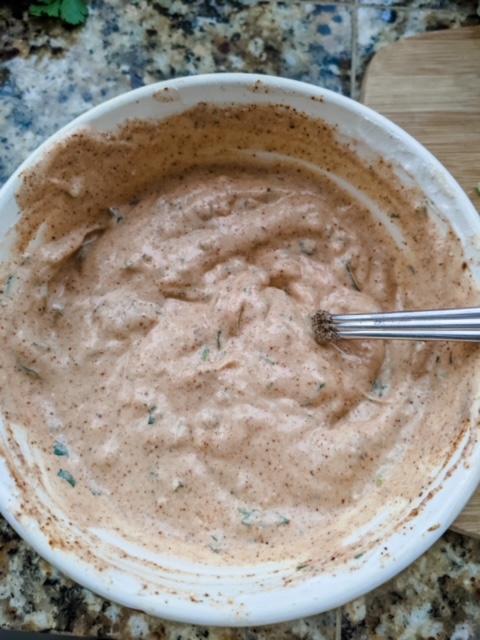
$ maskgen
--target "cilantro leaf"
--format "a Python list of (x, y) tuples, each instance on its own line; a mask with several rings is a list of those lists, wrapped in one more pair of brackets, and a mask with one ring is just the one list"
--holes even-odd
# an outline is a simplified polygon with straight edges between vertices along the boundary
[(38, 17), (49, 17), (56, 18), (60, 17), (60, 7), (62, 0), (54, 0), (50, 2), (49, 0), (38, 0), (43, 4), (39, 5), (31, 5), (29, 10), (31, 15)]
[(60, 16), (63, 21), (69, 24), (74, 25), (83, 24), (88, 16), (88, 9), (85, 0), (63, 0), (60, 9)]
[(78, 25), (84, 23), (88, 14), (88, 8), (85, 0), (36, 0), (41, 4), (31, 4), (29, 10), (31, 15), (38, 17), (44, 17), (59, 18), (64, 22), (71, 25)]

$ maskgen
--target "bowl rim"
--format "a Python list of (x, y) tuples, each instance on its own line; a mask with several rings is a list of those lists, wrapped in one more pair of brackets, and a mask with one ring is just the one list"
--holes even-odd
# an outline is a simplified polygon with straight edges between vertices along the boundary
[[(312, 576), (285, 590), (281, 598), (276, 590), (268, 592), (268, 597), (260, 598), (255, 593), (225, 600), (223, 606), (173, 597), (165, 604), (163, 597), (153, 604), (140, 594), (130, 593), (128, 588), (120, 589), (71, 555), (51, 546), (47, 537), (33, 527), (26, 526), (12, 513), (7, 490), (0, 492), (0, 510), (12, 527), (44, 558), (78, 583), (98, 594), (125, 606), (168, 619), (197, 624), (239, 626), (270, 624), (308, 616), (340, 606), (386, 582), (423, 554), (444, 532), (455, 519), (473, 494), (480, 480), (480, 464), (461, 476), (457, 486), (450, 482), (449, 486), (455, 488), (446, 500), (432, 499), (426, 509), (429, 520), (440, 523), (436, 529), (413, 527), (417, 536), (408, 547), (400, 546), (398, 553), (386, 556), (379, 550), (369, 556), (370, 574), (365, 569), (365, 561), (358, 560), (356, 570), (346, 573), (338, 572), (336, 578), (337, 588), (329, 592), (319, 592), (320, 583), (317, 576)], [(414, 138), (377, 112), (349, 98), (312, 84), (268, 75), (237, 73), (214, 73), (179, 78), (148, 85), (122, 94), (96, 106), (78, 117), (52, 135), (28, 156), (0, 190), (0, 206), (16, 193), (22, 173), (34, 164), (54, 145), (78, 128), (94, 122), (124, 107), (133, 106), (165, 89), (194, 89), (198, 87), (242, 85), (251, 89), (257, 82), (272, 90), (272, 97), (278, 91), (316, 98), (355, 113), (399, 138), (428, 165), (441, 176), (446, 188), (471, 219), (479, 217), (476, 210), (460, 186), (440, 162)], [(6, 466), (0, 457), (0, 479), (6, 472)], [(373, 561), (378, 565), (375, 572), (370, 572)], [(255, 103), (255, 93), (251, 92), (252, 100)], [(480, 222), (476, 228), (480, 233)]]

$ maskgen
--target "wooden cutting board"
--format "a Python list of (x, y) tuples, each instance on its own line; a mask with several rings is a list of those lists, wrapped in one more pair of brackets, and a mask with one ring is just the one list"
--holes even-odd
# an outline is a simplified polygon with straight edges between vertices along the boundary
[[(480, 27), (470, 27), (428, 33), (399, 41), (380, 50), (371, 61), (363, 81), (361, 101), (387, 117), (412, 135), (431, 151), (459, 182), (480, 213), (480, 197), (477, 192), (477, 185), (480, 181)], [(480, 537), (480, 488), (451, 528), (465, 534)]]

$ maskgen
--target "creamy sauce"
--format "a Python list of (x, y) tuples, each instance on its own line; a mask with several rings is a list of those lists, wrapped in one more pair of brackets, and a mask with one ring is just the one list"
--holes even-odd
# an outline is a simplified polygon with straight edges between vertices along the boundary
[[(363, 206), (324, 175), (278, 159), (266, 162), (247, 154), (216, 164), (216, 152), (191, 162), (196, 141), (185, 134), (186, 153), (178, 171), (165, 153), (159, 162), (165, 177), (131, 165), (141, 137), (146, 165), (153, 167), (154, 144), (145, 142), (155, 125), (132, 125), (116, 135), (79, 134), (27, 176), (19, 199), (25, 214), (18, 232), (18, 256), (7, 268), (2, 298), (1, 406), (8, 424), (25, 424), (30, 442), (42, 453), (42, 482), (78, 527), (106, 527), (149, 546), (207, 562), (244, 563), (282, 559), (288, 555), (337, 557), (354, 552), (344, 541), (388, 505), (399, 522), (455, 451), (455, 444), (470, 426), (473, 392), (478, 376), (477, 348), (473, 345), (369, 341), (316, 345), (308, 318), (316, 308), (337, 312), (468, 306), (477, 295), (454, 234), (439, 231), (416, 194), (405, 193), (381, 164), (372, 175), (348, 150), (340, 151), (332, 133), (323, 127), (323, 144), (353, 182), (358, 181), (385, 209), (389, 221), (401, 230), (406, 244), (399, 247), (384, 225)], [(205, 140), (224, 140), (232, 124), (218, 125), (218, 112), (202, 108), (192, 115)], [(272, 141), (287, 119), (319, 136), (318, 127), (289, 112), (272, 115)], [(101, 180), (88, 168), (99, 148), (110, 151)], [(243, 114), (233, 110), (230, 117), (262, 119), (265, 108)], [(168, 124), (179, 136), (186, 117)], [(265, 147), (276, 153), (290, 150), (286, 148)], [(128, 189), (122, 172), (132, 175)], [(245, 150), (253, 142), (245, 132)], [(303, 151), (296, 157), (312, 161)]]

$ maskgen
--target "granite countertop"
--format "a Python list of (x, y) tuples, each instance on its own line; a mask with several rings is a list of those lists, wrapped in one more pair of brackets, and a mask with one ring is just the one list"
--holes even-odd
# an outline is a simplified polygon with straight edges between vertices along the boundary
[[(334, 2), (259, 0), (97, 0), (90, 3), (90, 15), (84, 27), (67, 28), (51, 20), (27, 18), (27, 0), (11, 0), (0, 3), (0, 185), (37, 145), (64, 124), (92, 106), (132, 88), (168, 78), (214, 71), (260, 72), (299, 79), (357, 98), (366, 63), (379, 48), (402, 37), (437, 29), (479, 24), (476, 0), (349, 0)], [(381, 638), (396, 640), (431, 639), (472, 640), (480, 638), (480, 542), (448, 531), (428, 552), (389, 583), (339, 609), (306, 619), (255, 629), (217, 629), (167, 622), (109, 603), (67, 579), (38, 556), (0, 517), (0, 627), (21, 630), (62, 631), (92, 637), (128, 640), (132, 638), (182, 640), (209, 638), (213, 640), (366, 640)]]

